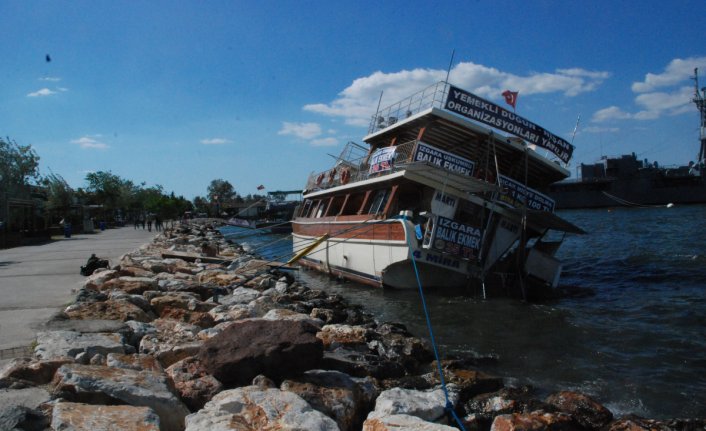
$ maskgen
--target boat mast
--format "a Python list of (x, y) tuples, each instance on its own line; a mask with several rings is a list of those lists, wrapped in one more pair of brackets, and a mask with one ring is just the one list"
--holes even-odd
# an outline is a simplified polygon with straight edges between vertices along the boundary
[(698, 161), (699, 165), (703, 163), (706, 156), (706, 87), (699, 89), (698, 78), (698, 68), (694, 68), (695, 94), (693, 101), (696, 105), (700, 113), (700, 147)]

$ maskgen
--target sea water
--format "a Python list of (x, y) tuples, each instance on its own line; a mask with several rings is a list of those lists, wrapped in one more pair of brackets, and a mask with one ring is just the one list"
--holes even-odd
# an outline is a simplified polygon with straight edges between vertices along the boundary
[[(441, 355), (462, 355), (494, 359), (480, 362), (485, 371), (504, 377), (508, 385), (531, 385), (541, 393), (567, 389), (582, 392), (594, 397), (618, 416), (630, 413), (653, 418), (706, 417), (706, 205), (651, 208), (622, 208), (561, 211), (560, 215), (586, 230), (589, 234), (568, 237), (557, 255), (565, 265), (560, 284), (582, 294), (542, 303), (524, 303), (515, 299), (484, 299), (456, 294), (429, 293), (425, 295), (434, 333)], [(417, 336), (429, 338), (418, 290), (384, 290), (336, 280), (312, 271), (298, 271), (297, 277), (307, 285), (343, 295), (352, 303), (361, 304), (379, 320), (402, 322)], [(287, 236), (255, 235), (237, 228), (225, 228), (223, 234), (269, 258), (288, 257), (292, 242)]]

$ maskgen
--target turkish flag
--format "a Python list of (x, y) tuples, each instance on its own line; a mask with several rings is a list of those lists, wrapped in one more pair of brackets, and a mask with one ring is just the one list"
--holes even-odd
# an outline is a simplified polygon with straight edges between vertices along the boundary
[(519, 92), (514, 92), (507, 90), (502, 93), (502, 96), (504, 96), (506, 103), (507, 103), (513, 107), (513, 110), (516, 106), (517, 99)]

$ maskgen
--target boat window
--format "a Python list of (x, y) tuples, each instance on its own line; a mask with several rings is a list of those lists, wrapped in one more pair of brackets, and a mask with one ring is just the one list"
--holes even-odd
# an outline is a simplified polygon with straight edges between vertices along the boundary
[(356, 214), (363, 203), (364, 198), (366, 193), (356, 193), (351, 195), (350, 194), (348, 201), (345, 206), (341, 215), (352, 215)]
[(326, 214), (328, 216), (337, 216), (340, 211), (344, 203), (345, 199), (345, 195), (338, 195), (340, 196), (335, 196), (333, 197)]
[(370, 208), (368, 212), (370, 214), (377, 214), (383, 211), (387, 202), (389, 195), (389, 189), (383, 189), (377, 191), (372, 201)]
[(311, 200), (306, 200), (302, 206), (297, 212), (298, 216), (303, 217), (308, 217), (310, 210), (311, 210), (312, 202)]

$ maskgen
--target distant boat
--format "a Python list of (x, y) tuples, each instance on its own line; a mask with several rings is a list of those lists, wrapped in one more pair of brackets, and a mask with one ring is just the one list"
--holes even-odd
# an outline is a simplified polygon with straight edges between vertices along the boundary
[(638, 160), (634, 153), (617, 157), (604, 157), (595, 164), (581, 164), (581, 175), (579, 179), (558, 182), (548, 186), (547, 193), (557, 204), (557, 208), (588, 208), (622, 206), (670, 206), (674, 204), (683, 204), (706, 203), (706, 88), (698, 88), (698, 70), (694, 69), (695, 93), (693, 100), (700, 114), (700, 148), (696, 163), (692, 162), (684, 166), (663, 167), (656, 162), (651, 163), (646, 160)]
[[(498, 287), (518, 286), (524, 297), (557, 286), (562, 264), (554, 255), (567, 233), (584, 233), (580, 228), (554, 214), (554, 201), (537, 190), (570, 176), (565, 166), (573, 150), (571, 144), (510, 111), (445, 82), (440, 82), (376, 113), (364, 140), (368, 147), (350, 142), (331, 168), (310, 175), (303, 193), (303, 201), (293, 220), (293, 250), (303, 265), (369, 285), (397, 288), (416, 288), (418, 283), (431, 288)], [(525, 138), (507, 137), (485, 126), (489, 125)], [(545, 147), (546, 154), (537, 153), (528, 143)]]
[(292, 233), (291, 221), (295, 211), (302, 201), (302, 190), (291, 190), (289, 191), (276, 191), (268, 192), (267, 204), (261, 218), (256, 223), (257, 228), (266, 229), (273, 233)]

